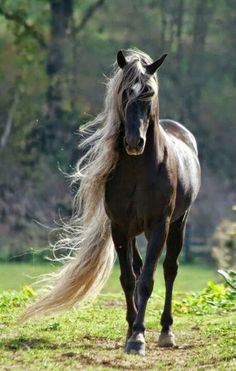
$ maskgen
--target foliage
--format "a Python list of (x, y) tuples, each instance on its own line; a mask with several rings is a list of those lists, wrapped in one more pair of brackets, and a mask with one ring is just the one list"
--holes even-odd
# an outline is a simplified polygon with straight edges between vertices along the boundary
[(212, 242), (213, 250), (212, 248), (213, 257), (216, 261), (219, 268), (227, 269), (231, 268), (232, 269), (236, 268), (236, 222), (229, 220), (223, 220), (218, 226), (212, 238)]
[(218, 284), (212, 281), (209, 281), (207, 287), (198, 293), (187, 294), (185, 298), (181, 302), (179, 301), (175, 302), (175, 311), (178, 313), (187, 314), (193, 314), (201, 316), (204, 314), (221, 311), (236, 310), (236, 291), (231, 288), (225, 287), (225, 284)]
[(223, 276), (227, 285), (236, 292), (236, 272), (231, 270), (227, 271), (222, 270), (218, 270), (218, 273), (222, 275), (220, 276)]
[(0, 294), (0, 310), (4, 310), (6, 308), (9, 310), (14, 308), (15, 307), (19, 307), (25, 304), (28, 300), (33, 298), (35, 296), (35, 292), (34, 291), (31, 287), (25, 286), (22, 290), (21, 292), (11, 291), (4, 291), (4, 292)]

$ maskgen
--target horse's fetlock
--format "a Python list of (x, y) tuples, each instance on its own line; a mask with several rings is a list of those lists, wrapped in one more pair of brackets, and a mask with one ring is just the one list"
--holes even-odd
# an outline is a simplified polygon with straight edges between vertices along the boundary
[(162, 329), (165, 333), (169, 328), (169, 327), (173, 325), (173, 316), (171, 314), (167, 313), (164, 312), (161, 317), (161, 323)]
[(143, 333), (144, 335), (145, 331), (145, 327), (143, 323), (139, 323), (141, 324), (134, 324), (133, 327), (133, 333)]

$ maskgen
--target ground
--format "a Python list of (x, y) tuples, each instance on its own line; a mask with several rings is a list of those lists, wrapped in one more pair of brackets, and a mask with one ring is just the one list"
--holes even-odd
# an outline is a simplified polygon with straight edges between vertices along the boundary
[[(141, 357), (123, 354), (123, 345), (126, 332), (125, 305), (122, 293), (117, 292), (118, 288), (117, 279), (118, 271), (116, 268), (114, 274), (105, 290), (94, 303), (81, 308), (38, 321), (33, 321), (23, 326), (15, 323), (31, 295), (31, 289), (26, 289), (18, 292), (8, 291), (0, 295), (0, 370), (12, 369), (21, 370), (143, 370), (236, 370), (236, 346), (235, 331), (236, 315), (235, 308), (230, 310), (220, 309), (193, 313), (184, 310), (184, 306), (174, 305), (174, 325), (173, 330), (176, 337), (177, 347), (170, 349), (159, 349), (157, 343), (160, 327), (159, 323), (163, 302), (163, 285), (156, 289), (147, 309), (146, 325), (147, 329), (146, 338), (147, 344), (146, 357)], [(214, 272), (197, 267), (193, 268), (185, 267), (183, 274), (179, 279), (178, 288), (186, 285), (186, 281), (200, 284), (200, 289), (203, 282), (199, 277), (214, 276)], [(184, 302), (186, 294), (175, 292), (175, 301)]]

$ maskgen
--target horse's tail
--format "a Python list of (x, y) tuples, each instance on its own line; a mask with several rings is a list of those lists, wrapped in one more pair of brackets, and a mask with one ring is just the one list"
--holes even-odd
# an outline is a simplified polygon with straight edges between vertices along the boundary
[(113, 266), (115, 254), (111, 238), (110, 223), (104, 209), (103, 204), (96, 211), (85, 228), (77, 227), (75, 222), (66, 226), (66, 236), (59, 241), (61, 246), (70, 246), (71, 252), (76, 251), (74, 257), (69, 260), (62, 269), (55, 273), (48, 275), (45, 279), (48, 288), (46, 292), (34, 303), (29, 306), (20, 319), (24, 321), (33, 316), (38, 316), (65, 309), (85, 300), (94, 298), (100, 292), (107, 280), (109, 276)]

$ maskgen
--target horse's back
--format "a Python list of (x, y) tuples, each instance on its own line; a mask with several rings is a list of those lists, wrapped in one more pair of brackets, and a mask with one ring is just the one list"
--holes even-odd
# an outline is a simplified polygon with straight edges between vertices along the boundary
[(197, 144), (195, 138), (191, 132), (181, 124), (173, 120), (166, 119), (164, 120), (160, 120), (160, 125), (164, 131), (168, 150), (170, 155), (174, 155), (177, 165), (178, 171), (177, 182), (176, 203), (174, 212), (172, 218), (174, 220), (178, 219), (190, 206), (196, 198), (200, 187), (201, 179), (201, 174), (198, 156)]
[(162, 119), (158, 121), (166, 133), (171, 135), (177, 138), (182, 141), (186, 144), (198, 154), (197, 144), (194, 135), (184, 126), (178, 122), (170, 119)]

